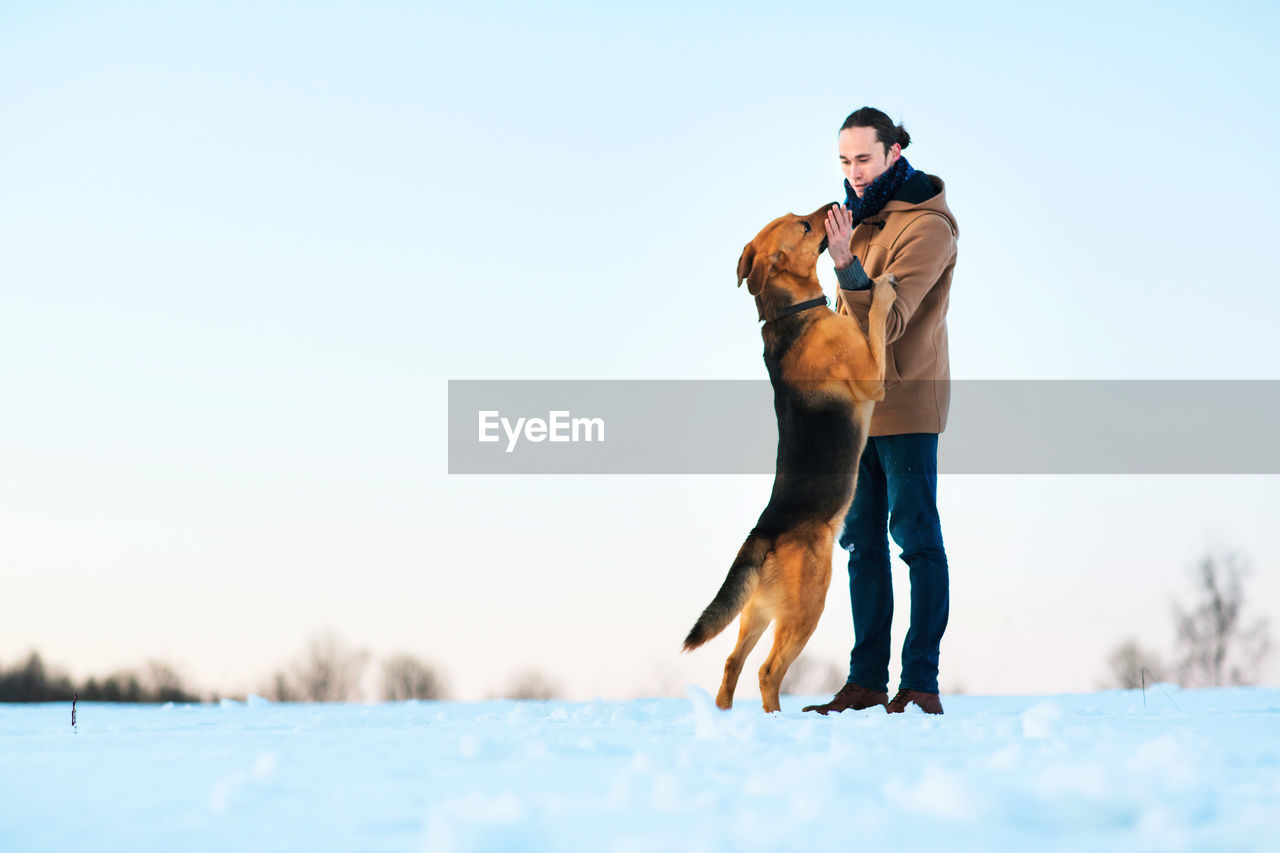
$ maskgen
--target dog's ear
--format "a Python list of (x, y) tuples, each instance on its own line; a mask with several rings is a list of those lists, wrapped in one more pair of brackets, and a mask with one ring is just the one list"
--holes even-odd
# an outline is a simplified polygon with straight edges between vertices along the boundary
[(755, 254), (755, 249), (754, 242), (750, 242), (744, 248), (737, 263), (737, 286), (740, 287), (744, 279), (746, 279), (753, 266)]
[(758, 260), (752, 265), (750, 273), (747, 279), (748, 291), (753, 295), (759, 295), (769, 278), (773, 275), (775, 268), (785, 264), (787, 257), (784, 252), (775, 252), (762, 259)]

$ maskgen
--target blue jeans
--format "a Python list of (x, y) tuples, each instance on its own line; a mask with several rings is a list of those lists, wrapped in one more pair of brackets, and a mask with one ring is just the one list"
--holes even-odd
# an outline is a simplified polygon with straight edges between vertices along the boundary
[(887, 692), (893, 600), (887, 531), (902, 550), (901, 557), (910, 570), (911, 605), (910, 625), (902, 650), (901, 688), (938, 694), (939, 647), (949, 616), (949, 576), (936, 503), (938, 435), (920, 433), (870, 437), (860, 461), (854, 501), (845, 519), (840, 545), (849, 551), (850, 592), (855, 639), (850, 661), (849, 681), (865, 687)]

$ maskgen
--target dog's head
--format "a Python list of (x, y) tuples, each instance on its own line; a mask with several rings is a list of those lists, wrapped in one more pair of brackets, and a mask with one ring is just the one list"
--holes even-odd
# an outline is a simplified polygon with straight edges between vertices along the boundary
[(744, 248), (737, 265), (738, 287), (746, 280), (749, 294), (755, 297), (760, 317), (764, 319), (766, 307), (772, 311), (821, 295), (821, 287), (817, 280), (816, 267), (818, 257), (827, 247), (825, 220), (828, 204), (805, 216), (787, 214), (770, 222)]

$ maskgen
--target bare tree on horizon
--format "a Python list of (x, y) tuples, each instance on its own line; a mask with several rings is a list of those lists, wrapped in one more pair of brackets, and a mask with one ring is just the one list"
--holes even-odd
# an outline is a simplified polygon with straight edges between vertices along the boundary
[(1174, 609), (1178, 654), (1177, 670), (1179, 683), (1187, 687), (1256, 684), (1262, 664), (1271, 648), (1268, 621), (1262, 616), (1245, 626), (1242, 615), (1246, 601), (1243, 579), (1249, 572), (1247, 562), (1236, 553), (1217, 554), (1209, 553), (1195, 565), (1196, 591), (1190, 606), (1185, 609), (1175, 601)]
[(365, 650), (353, 648), (334, 631), (323, 631), (313, 636), (300, 660), (296, 661), (289, 670), (276, 671), (264, 691), (273, 701), (356, 701), (362, 698), (360, 682), (370, 654)]
[(1192, 567), (1195, 585), (1190, 603), (1186, 607), (1175, 598), (1172, 603), (1175, 633), (1173, 661), (1169, 661), (1134, 638), (1127, 639), (1115, 648), (1108, 659), (1111, 680), (1107, 684), (1129, 689), (1164, 680), (1172, 680), (1184, 687), (1256, 684), (1271, 647), (1268, 620), (1260, 616), (1246, 625), (1243, 614), (1247, 601), (1244, 584), (1249, 568), (1246, 559), (1233, 552), (1216, 553), (1211, 551), (1203, 555)]

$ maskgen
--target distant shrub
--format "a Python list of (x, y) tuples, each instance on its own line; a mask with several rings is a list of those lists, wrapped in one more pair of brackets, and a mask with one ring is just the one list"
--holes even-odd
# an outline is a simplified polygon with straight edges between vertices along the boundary
[(786, 674), (779, 690), (784, 695), (816, 695), (833, 694), (841, 689), (846, 681), (846, 670), (829, 661), (820, 661), (802, 654), (793, 663)]
[(76, 688), (65, 674), (48, 672), (40, 655), (33, 650), (25, 661), (8, 670), (0, 669), (0, 702), (29, 702), (70, 701)]
[(411, 699), (434, 700), (445, 698), (447, 692), (443, 680), (434, 668), (408, 654), (400, 654), (388, 658), (382, 665), (382, 699), (389, 701), (402, 701)]
[(1112, 652), (1108, 662), (1115, 685), (1125, 689), (1133, 689), (1166, 680), (1166, 667), (1157, 654), (1143, 647), (1136, 640), (1128, 639)]
[(562, 692), (559, 686), (541, 673), (534, 671), (524, 671), (516, 675), (508, 686), (501, 694), (502, 698), (521, 700), (533, 700), (544, 701), (558, 698)]
[(157, 661), (148, 662), (144, 676), (130, 670), (117, 671), (100, 680), (92, 676), (78, 685), (60, 671), (49, 672), (38, 652), (32, 651), (24, 662), (8, 670), (0, 669), (0, 702), (43, 702), (70, 701), (76, 694), (81, 701), (119, 702), (126, 703), (155, 702), (197, 702), (199, 698), (185, 688), (179, 675), (171, 665)]

